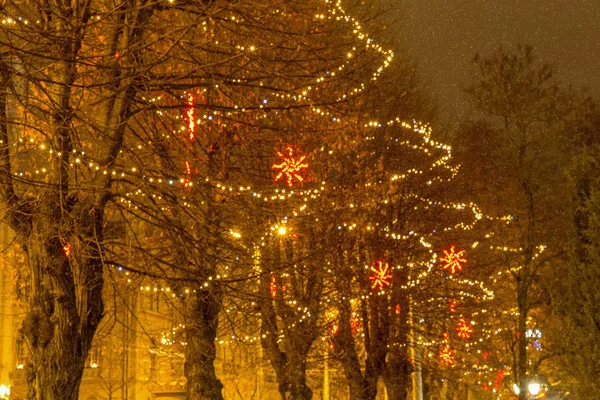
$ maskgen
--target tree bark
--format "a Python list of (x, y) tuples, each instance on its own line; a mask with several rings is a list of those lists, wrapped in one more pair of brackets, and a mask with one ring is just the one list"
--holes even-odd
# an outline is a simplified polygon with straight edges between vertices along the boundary
[[(87, 356), (91, 347), (93, 338), (102, 317), (104, 308), (102, 297), (103, 278), (102, 271), (103, 267), (97, 242), (84, 242), (90, 231), (96, 228), (100, 230), (95, 238), (101, 240), (101, 227), (96, 223), (102, 220), (102, 216), (90, 212), (87, 217), (82, 216), (78, 238), (72, 237), (74, 243), (79, 243), (77, 261), (84, 264), (78, 268), (72, 259), (73, 254), (67, 256), (63, 249), (63, 243), (55, 221), (60, 218), (60, 208), (45, 207), (32, 215), (30, 233), (23, 246), (29, 258), (31, 283), (30, 307), (23, 322), (22, 333), (30, 350), (31, 359), (27, 366), (28, 398), (40, 400), (74, 400), (78, 398), (79, 387)], [(90, 228), (87, 223), (95, 227)]]
[(367, 380), (363, 374), (353, 337), (350, 321), (351, 315), (351, 308), (348, 298), (343, 298), (339, 308), (339, 332), (333, 338), (334, 350), (336, 357), (342, 365), (349, 389), (350, 400), (368, 400)]
[(216, 358), (216, 349), (215, 342), (218, 324), (218, 318), (221, 307), (222, 297), (222, 290), (215, 284), (213, 290), (198, 290), (189, 297), (189, 309), (187, 315), (190, 320), (186, 325), (186, 347), (185, 356), (186, 360), (184, 370), (187, 381), (187, 400), (223, 400), (222, 391), (223, 385), (215, 373), (214, 362)]
[(408, 359), (408, 356), (405, 351), (391, 351), (388, 357), (387, 364), (383, 376), (389, 400), (406, 400), (411, 381), (411, 377), (412, 367)]

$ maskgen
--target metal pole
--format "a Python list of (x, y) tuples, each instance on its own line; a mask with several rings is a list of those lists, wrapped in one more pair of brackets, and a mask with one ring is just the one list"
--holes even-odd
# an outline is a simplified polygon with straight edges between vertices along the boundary
[(412, 374), (412, 386), (413, 400), (423, 400), (422, 366), (420, 352), (418, 348), (417, 338), (414, 329), (414, 321), (412, 301), (412, 296), (409, 296), (409, 316), (410, 338), (412, 344), (411, 349), (411, 356), (413, 363), (414, 370)]
[(326, 346), (325, 345), (324, 352), (324, 368), (323, 389), (323, 400), (330, 400), (330, 388), (329, 375), (328, 358), (328, 354)]

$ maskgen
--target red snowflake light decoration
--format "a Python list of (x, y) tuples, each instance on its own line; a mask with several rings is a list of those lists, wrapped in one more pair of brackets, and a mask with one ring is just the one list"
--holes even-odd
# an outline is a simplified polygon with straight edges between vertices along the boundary
[(471, 325), (471, 324), (466, 321), (465, 318), (461, 318), (458, 324), (456, 329), (458, 337), (464, 340), (470, 339), (474, 331), (474, 330)]
[(269, 290), (272, 298), (275, 299), (277, 295), (277, 280), (276, 275), (271, 275), (269, 286)]
[(439, 354), (439, 358), (441, 363), (447, 366), (450, 366), (455, 364), (455, 359), (454, 350), (451, 349), (449, 345), (448, 333), (444, 333), (444, 336), (443, 345), (441, 349)]
[(379, 291), (383, 291), (385, 287), (390, 286), (392, 275), (391, 273), (388, 273), (389, 268), (388, 264), (381, 261), (377, 261), (378, 267), (371, 267), (371, 271), (373, 271), (373, 275), (369, 276), (369, 280), (372, 280), (372, 289), (378, 289)]
[(195, 136), (195, 124), (196, 126), (195, 120), (194, 99), (194, 95), (190, 93), (187, 103), (189, 107), (186, 113), (187, 118), (188, 122), (189, 138), (191, 140), (193, 140)]
[(289, 146), (282, 152), (278, 150), (277, 155), (282, 159), (281, 163), (272, 165), (272, 168), (280, 171), (275, 177), (276, 182), (284, 177), (289, 187), (292, 187), (295, 179), (300, 182), (304, 182), (304, 177), (301, 175), (302, 171), (307, 169), (309, 167), (309, 163), (305, 162), (306, 156), (304, 155), (297, 158), (294, 157), (294, 152), (293, 147)]
[(453, 274), (463, 269), (463, 265), (468, 261), (464, 257), (465, 251), (461, 250), (457, 252), (455, 246), (451, 245), (449, 250), (443, 250), (445, 256), (439, 260), (443, 263), (443, 270), (449, 270), (451, 274)]
[(69, 257), (71, 253), (71, 245), (67, 243), (67, 244), (64, 245), (62, 249), (66, 257)]

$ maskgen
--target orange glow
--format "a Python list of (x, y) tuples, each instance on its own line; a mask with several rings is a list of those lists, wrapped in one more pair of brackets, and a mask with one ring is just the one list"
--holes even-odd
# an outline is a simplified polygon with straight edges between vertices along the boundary
[(71, 253), (71, 246), (70, 244), (66, 244), (63, 246), (63, 250), (66, 257), (69, 257)]
[(332, 323), (330, 330), (331, 335), (336, 335), (339, 331), (339, 324), (337, 322), (333, 322), (335, 323)]
[(452, 299), (450, 299), (449, 302), (449, 309), (450, 313), (454, 313), (456, 312), (456, 308), (457, 304), (456, 300)]
[(353, 335), (363, 326), (362, 321), (358, 320), (359, 319), (353, 316), (351, 319), (350, 323), (351, 331)]
[(194, 98), (193, 94), (190, 94), (188, 98), (188, 102), (187, 103), (189, 107), (186, 113), (188, 122), (189, 138), (191, 140), (193, 140), (195, 136), (195, 119), (194, 102)]
[(269, 283), (269, 288), (271, 295), (272, 298), (275, 299), (277, 295), (277, 280), (275, 275), (271, 275), (270, 284)]

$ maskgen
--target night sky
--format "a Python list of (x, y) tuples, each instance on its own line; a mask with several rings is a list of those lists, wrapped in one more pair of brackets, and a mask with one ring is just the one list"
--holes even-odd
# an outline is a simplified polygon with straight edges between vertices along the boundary
[(487, 55), (499, 44), (510, 47), (518, 43), (533, 45), (540, 59), (558, 66), (559, 79), (578, 87), (587, 87), (596, 99), (600, 99), (600, 0), (389, 0), (401, 26), (397, 40), (418, 62), (421, 72), (442, 112), (442, 118), (447, 122), (465, 115), (468, 111), (460, 86), (468, 81), (473, 70), (469, 62), (477, 51)]

